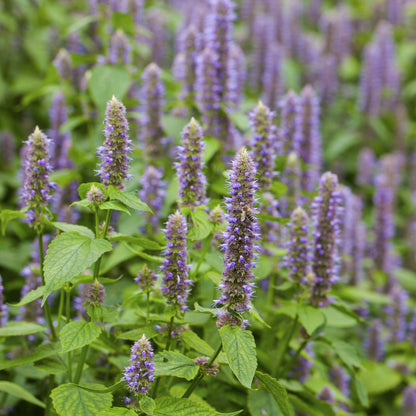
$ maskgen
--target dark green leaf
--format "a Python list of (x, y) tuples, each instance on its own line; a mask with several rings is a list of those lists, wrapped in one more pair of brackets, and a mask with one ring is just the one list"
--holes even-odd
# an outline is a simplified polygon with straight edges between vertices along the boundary
[(289, 402), (287, 393), (285, 388), (275, 379), (271, 376), (267, 374), (256, 371), (256, 377), (266, 390), (271, 393), (277, 404), (280, 410), (284, 416), (291, 416), (291, 413), (289, 409)]
[(173, 376), (188, 379), (186, 380), (191, 380), (198, 374), (199, 367), (193, 360), (178, 352), (170, 351), (171, 352), (167, 351), (156, 354), (154, 358), (155, 368), (155, 376)]
[(26, 217), (26, 214), (20, 211), (16, 211), (7, 209), (1, 211), (0, 215), (1, 225), (1, 233), (4, 237), (8, 223), (13, 220)]
[(97, 338), (101, 334), (101, 329), (98, 325), (93, 322), (77, 321), (72, 321), (64, 326), (61, 331), (60, 336), (62, 344), (62, 352), (68, 352), (82, 347), (89, 344)]
[(36, 405), (42, 408), (45, 408), (45, 404), (39, 400), (30, 393), (20, 386), (14, 383), (7, 381), (0, 381), (0, 391), (6, 393), (23, 400)]
[(16, 304), (10, 305), (13, 306), (20, 307), (32, 302), (37, 299), (43, 296), (44, 294), (45, 286), (39, 286), (39, 287), (33, 290), (32, 290), (25, 296)]
[(257, 366), (256, 349), (254, 338), (250, 330), (243, 330), (239, 327), (224, 326), (219, 330), (222, 341), (223, 348), (231, 369), (241, 384), (250, 389)]
[(273, 397), (269, 392), (262, 390), (255, 391), (250, 391), (248, 395), (248, 400), (247, 405), (250, 412), (252, 416), (281, 416), (282, 414)]

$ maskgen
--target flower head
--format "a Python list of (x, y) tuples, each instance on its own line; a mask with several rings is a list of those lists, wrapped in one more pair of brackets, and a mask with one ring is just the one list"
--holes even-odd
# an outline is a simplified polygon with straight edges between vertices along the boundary
[(104, 133), (105, 137), (104, 145), (98, 148), (98, 153), (101, 158), (100, 168), (99, 173), (101, 177), (101, 182), (106, 186), (114, 186), (120, 189), (124, 188), (124, 180), (130, 177), (127, 172), (128, 168), (128, 164), (131, 159), (128, 155), (131, 151), (131, 142), (128, 135), (128, 123), (126, 117), (126, 110), (124, 105), (114, 97), (107, 103)]
[(128, 38), (123, 31), (119, 29), (111, 36), (110, 41), (108, 52), (108, 59), (109, 63), (114, 65), (119, 64), (127, 65), (131, 63), (131, 46)]
[(154, 284), (157, 279), (156, 273), (152, 270), (149, 269), (146, 264), (142, 267), (142, 268), (137, 275), (135, 279), (135, 283), (137, 283), (139, 287), (142, 291), (147, 293), (150, 292), (153, 287)]
[(85, 293), (85, 297), (84, 299), (87, 306), (91, 305), (94, 306), (99, 306), (103, 304), (104, 302), (105, 295), (106, 295), (104, 286), (96, 279), (95, 280), (92, 284), (87, 285), (87, 287)]
[(164, 274), (162, 292), (166, 299), (168, 304), (174, 306), (182, 311), (187, 311), (186, 301), (190, 290), (189, 285), (193, 282), (188, 279), (188, 274), (189, 268), (187, 264), (187, 250), (186, 239), (187, 229), (185, 217), (177, 211), (169, 216), (165, 233), (166, 234), (167, 246), (164, 253), (165, 257), (165, 261), (162, 267)]
[(94, 185), (95, 184), (91, 185), (90, 190), (87, 192), (86, 197), (88, 201), (89, 202), (96, 205), (100, 205), (102, 203), (106, 200), (106, 198), (101, 189), (96, 186)]
[(129, 390), (135, 394), (147, 394), (154, 380), (154, 374), (155, 368), (153, 360), (154, 356), (152, 347), (144, 334), (141, 339), (135, 342), (131, 349), (130, 362), (129, 366), (125, 367), (123, 379), (127, 384)]

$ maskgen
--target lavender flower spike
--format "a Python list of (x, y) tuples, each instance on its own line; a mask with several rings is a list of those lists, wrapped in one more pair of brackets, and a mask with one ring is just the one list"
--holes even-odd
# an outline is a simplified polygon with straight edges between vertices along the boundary
[(205, 204), (206, 196), (206, 178), (202, 171), (203, 167), (203, 163), (201, 158), (203, 149), (203, 132), (201, 127), (193, 117), (190, 122), (185, 127), (182, 132), (182, 146), (178, 146), (178, 160), (176, 166), (179, 182), (180, 207), (186, 206), (192, 208)]
[(129, 65), (131, 62), (131, 46), (128, 38), (122, 30), (118, 30), (111, 36), (108, 51), (108, 59), (109, 63), (114, 65), (118, 64), (123, 65)]
[(164, 253), (165, 257), (165, 261), (162, 267), (164, 274), (162, 292), (166, 299), (168, 304), (174, 306), (182, 311), (187, 311), (186, 301), (190, 290), (189, 285), (193, 282), (187, 279), (189, 268), (187, 264), (187, 252), (186, 237), (187, 231), (186, 218), (177, 211), (170, 215), (168, 219), (166, 230), (167, 247)]
[(149, 269), (146, 264), (145, 264), (139, 272), (134, 280), (138, 285), (141, 290), (146, 293), (149, 293), (152, 289), (157, 277), (154, 271)]
[(288, 257), (287, 261), (289, 270), (289, 276), (292, 280), (301, 284), (307, 284), (306, 276), (311, 272), (310, 258), (311, 256), (308, 228), (309, 219), (307, 213), (300, 207), (298, 207), (292, 212), (290, 225), (288, 251)]
[(25, 143), (23, 164), (24, 174), (24, 181), (22, 197), (24, 204), (28, 208), (27, 215), (27, 220), (32, 227), (40, 225), (40, 216), (47, 215), (49, 211), (47, 207), (48, 202), (51, 198), (52, 185), (49, 181), (49, 174), (51, 171), (49, 151), (50, 141), (37, 126), (34, 131)]
[(2, 327), (7, 323), (8, 317), (8, 305), (4, 303), (4, 297), (3, 293), (4, 291), (4, 287), (2, 283), (2, 278), (0, 275), (0, 327)]
[(402, 415), (405, 416), (412, 416), (416, 414), (416, 388), (410, 385), (404, 390), (403, 395), (403, 400)]
[(340, 194), (337, 175), (327, 172), (321, 176), (319, 194), (315, 199), (312, 205), (314, 232), (314, 240), (313, 271), (315, 275), (315, 280), (313, 288), (312, 299), (313, 304), (317, 306), (327, 306), (329, 302), (326, 294), (337, 279), (338, 269), (338, 258), (337, 254), (338, 238), (340, 230)]
[(104, 146), (98, 147), (98, 153), (101, 158), (100, 168), (99, 173), (101, 177), (101, 182), (106, 186), (114, 186), (120, 189), (124, 189), (123, 181), (129, 177), (127, 172), (128, 168), (128, 163), (132, 159), (126, 155), (131, 152), (131, 142), (128, 135), (128, 123), (126, 117), (126, 110), (123, 104), (114, 97), (107, 103), (105, 123), (104, 133), (105, 137)]
[(263, 191), (269, 190), (271, 187), (273, 176), (275, 156), (277, 151), (276, 146), (276, 129), (273, 118), (275, 114), (266, 106), (260, 101), (257, 106), (249, 115), (251, 126), (254, 134), (251, 145), (252, 149), (251, 155), (253, 159), (257, 173), (257, 178), (259, 186)]
[(294, 91), (290, 90), (283, 98), (281, 104), (281, 128), (279, 132), (279, 138), (282, 143), (284, 156), (292, 152), (299, 154), (302, 137), (302, 120), (300, 100)]
[(129, 366), (125, 367), (123, 379), (127, 384), (130, 391), (135, 394), (147, 394), (154, 380), (154, 373), (155, 369), (153, 360), (154, 356), (152, 346), (145, 336), (144, 334), (141, 339), (135, 342), (131, 349), (130, 362)]
[(250, 302), (253, 290), (253, 272), (254, 242), (258, 236), (258, 225), (255, 216), (256, 210), (254, 206), (257, 186), (255, 181), (256, 171), (254, 163), (244, 147), (234, 159), (229, 180), (230, 197), (226, 201), (228, 226), (224, 237), (225, 247), (224, 269), (222, 282), (219, 286), (221, 293), (220, 298), (215, 302), (223, 305), (223, 309), (219, 313), (217, 323), (218, 327), (228, 325), (246, 327), (247, 323), (236, 315), (250, 309)]

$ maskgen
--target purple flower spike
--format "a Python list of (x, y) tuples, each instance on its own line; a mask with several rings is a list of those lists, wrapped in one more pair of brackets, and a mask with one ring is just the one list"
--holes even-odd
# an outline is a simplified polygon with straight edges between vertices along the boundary
[(327, 386), (324, 386), (320, 393), (317, 396), (319, 399), (325, 402), (332, 404), (334, 404), (335, 400), (334, 392)]
[(123, 181), (129, 177), (128, 172), (128, 164), (131, 158), (127, 156), (131, 151), (131, 147), (132, 143), (129, 139), (128, 132), (129, 128), (126, 116), (126, 110), (123, 104), (114, 97), (107, 103), (104, 133), (105, 137), (104, 145), (98, 148), (98, 153), (101, 158), (100, 168), (99, 173), (101, 178), (101, 182), (106, 186), (114, 186), (120, 189), (124, 189)]
[(362, 281), (364, 272), (363, 265), (364, 255), (365, 257), (366, 241), (367, 232), (366, 225), (362, 221), (362, 202), (360, 198), (356, 196), (354, 196), (352, 205), (353, 213), (352, 245), (351, 256), (348, 269), (351, 271), (351, 283), (355, 285)]
[(206, 179), (203, 173), (203, 163), (201, 158), (203, 150), (203, 132), (201, 127), (193, 117), (190, 122), (185, 127), (182, 132), (182, 145), (178, 147), (178, 160), (176, 166), (179, 182), (179, 187), (180, 207), (186, 206), (192, 208), (200, 205), (204, 205), (206, 201)]
[(241, 101), (243, 94), (246, 77), (246, 62), (244, 53), (240, 47), (234, 42), (231, 47), (229, 65), (229, 71), (228, 88), (226, 101), (234, 107), (238, 107)]
[(165, 89), (161, 79), (161, 70), (156, 63), (151, 63), (144, 69), (142, 76), (142, 84), (140, 101), (142, 102), (142, 127), (141, 134), (147, 157), (151, 160), (155, 158), (163, 152), (163, 130), (161, 125), (163, 98), (165, 93)]
[(142, 188), (139, 192), (139, 197), (153, 210), (153, 215), (147, 216), (148, 219), (152, 227), (152, 232), (157, 233), (158, 231), (160, 215), (163, 205), (166, 189), (166, 182), (162, 180), (163, 175), (163, 171), (152, 166), (148, 165), (141, 180), (141, 184)]
[(416, 413), (416, 388), (412, 386), (408, 385), (410, 386), (407, 386), (403, 393), (403, 399), (402, 416), (414, 416)]
[(131, 47), (130, 42), (128, 38), (122, 30), (117, 30), (111, 37), (108, 52), (108, 60), (110, 64), (116, 65), (118, 64), (123, 65), (127, 65), (131, 63)]
[(91, 204), (99, 205), (105, 201), (106, 199), (105, 195), (103, 193), (100, 188), (99, 188), (94, 185), (92, 185), (86, 195), (88, 202), (93, 203)]
[(41, 131), (37, 126), (33, 132), (25, 143), (23, 155), (24, 183), (22, 197), (24, 204), (27, 208), (27, 218), (28, 222), (32, 227), (40, 225), (40, 219), (43, 214), (47, 216), (49, 211), (47, 207), (48, 202), (51, 198), (52, 185), (49, 181), (49, 174), (51, 171), (49, 151), (50, 141)]
[(2, 282), (2, 278), (0, 275), (0, 327), (2, 327), (7, 323), (8, 319), (8, 305), (4, 303), (4, 296), (3, 291), (4, 293), (4, 287)]
[(199, 109), (202, 114), (202, 119), (206, 126), (206, 133), (215, 136), (219, 133), (219, 118), (218, 113), (220, 109), (221, 95), (221, 88), (216, 69), (217, 59), (214, 51), (206, 47), (197, 58), (196, 77), (196, 98)]
[(142, 269), (137, 275), (137, 276), (134, 281), (138, 284), (139, 287), (143, 292), (148, 293), (152, 290), (154, 284), (157, 279), (156, 273), (152, 270), (149, 269), (146, 264), (142, 267)]
[(302, 120), (300, 100), (294, 91), (290, 91), (284, 96), (280, 105), (281, 109), (281, 127), (279, 133), (279, 140), (281, 141), (283, 149), (283, 154), (286, 155), (292, 152), (294, 152), (299, 155), (302, 138)]
[(373, 257), (375, 265), (378, 269), (387, 273), (391, 271), (393, 266), (391, 255), (391, 251), (392, 239), (394, 235), (394, 220), (393, 216), (394, 206), (394, 194), (393, 190), (388, 184), (389, 179), (382, 174), (381, 174), (376, 177), (376, 189), (373, 200), (375, 209), (374, 232), (375, 236), (374, 238)]
[(62, 79), (69, 80), (72, 78), (73, 74), (73, 66), (71, 57), (66, 49), (60, 49), (56, 57), (53, 62), (53, 64), (55, 67), (59, 75)]
[(400, 285), (395, 284), (391, 290), (389, 294), (391, 300), (391, 304), (386, 307), (386, 312), (387, 318), (386, 325), (389, 330), (389, 340), (393, 342), (398, 343), (404, 341), (406, 337), (406, 319), (408, 312), (408, 308), (407, 303), (408, 295), (406, 291), (399, 286)]
[(0, 164), (2, 170), (8, 168), (12, 165), (15, 155), (15, 145), (14, 138), (10, 132), (6, 131), (0, 131), (0, 147), (2, 150), (0, 156)]
[(169, 216), (165, 233), (166, 234), (167, 246), (164, 253), (165, 257), (165, 261), (162, 267), (164, 274), (162, 292), (166, 299), (168, 304), (174, 306), (181, 311), (185, 311), (188, 309), (186, 305), (187, 298), (190, 291), (189, 287), (192, 282), (188, 277), (189, 266), (187, 264), (187, 248), (186, 237), (187, 231), (186, 218), (177, 211)]
[(90, 305), (94, 306), (98, 306), (103, 305), (105, 296), (106, 294), (104, 286), (96, 279), (95, 279), (94, 283), (87, 285), (86, 291), (85, 294), (85, 303), (88, 307)]
[(251, 144), (252, 151), (251, 156), (254, 162), (257, 174), (257, 180), (260, 188), (263, 192), (271, 188), (274, 170), (274, 164), (277, 151), (276, 146), (276, 128), (274, 125), (274, 120), (275, 113), (273, 112), (260, 101), (256, 108), (249, 114), (250, 122), (253, 132), (253, 138)]
[(320, 113), (319, 100), (311, 86), (307, 85), (301, 92), (300, 101), (302, 120), (302, 136), (300, 148), (300, 154), (304, 163), (310, 167), (304, 172), (302, 179), (302, 188), (308, 191), (313, 191), (318, 182), (321, 169), (322, 151), (321, 146), (320, 123), (319, 117)]
[(262, 77), (263, 95), (265, 103), (272, 109), (276, 109), (278, 105), (281, 96), (284, 90), (284, 81), (282, 71), (284, 56), (284, 50), (279, 44), (274, 43), (266, 48), (264, 60), (264, 72)]
[(224, 306), (218, 314), (217, 326), (229, 325), (246, 327), (247, 322), (234, 315), (242, 313), (250, 309), (250, 302), (253, 291), (253, 273), (254, 243), (258, 236), (258, 226), (256, 217), (255, 200), (255, 193), (257, 186), (255, 181), (256, 171), (254, 163), (244, 147), (234, 159), (229, 180), (230, 197), (226, 201), (228, 226), (224, 237), (225, 245), (224, 270), (222, 282), (219, 286), (221, 293), (220, 298), (215, 302)]
[(362, 186), (369, 186), (373, 185), (374, 181), (374, 175), (376, 167), (376, 156), (371, 148), (365, 147), (360, 152), (358, 156), (357, 177), (357, 183)]
[(315, 199), (312, 205), (314, 232), (314, 238), (313, 271), (315, 276), (315, 280), (312, 292), (312, 303), (316, 306), (327, 306), (330, 302), (326, 295), (329, 290), (338, 277), (338, 257), (337, 253), (339, 232), (340, 232), (340, 205), (341, 201), (337, 175), (327, 172), (321, 176), (319, 194)]
[(329, 371), (329, 376), (334, 385), (338, 388), (343, 395), (348, 398), (349, 396), (350, 388), (349, 390), (350, 377), (348, 373), (339, 365), (334, 365)]
[(140, 395), (148, 393), (154, 380), (154, 374), (155, 368), (153, 359), (154, 357), (152, 346), (145, 336), (144, 334), (141, 339), (135, 342), (131, 349), (130, 361), (130, 365), (125, 368), (123, 378), (127, 384), (128, 388), (132, 393)]
[(297, 207), (292, 213), (291, 218), (289, 235), (288, 252), (287, 263), (289, 271), (289, 277), (294, 281), (301, 284), (306, 284), (307, 282), (306, 276), (311, 272), (311, 251), (309, 237), (309, 219), (307, 214), (301, 207)]
[(416, 347), (416, 307), (413, 312), (413, 314), (409, 323), (408, 331), (409, 333), (409, 337), (412, 347)]

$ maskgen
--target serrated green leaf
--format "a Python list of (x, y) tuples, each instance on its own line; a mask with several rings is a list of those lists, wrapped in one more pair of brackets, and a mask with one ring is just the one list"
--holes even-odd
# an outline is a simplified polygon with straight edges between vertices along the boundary
[(38, 346), (32, 354), (12, 360), (0, 361), (0, 370), (8, 369), (8, 368), (21, 366), (29, 364), (48, 357), (54, 355), (57, 351), (60, 346), (56, 343), (47, 342)]
[(272, 395), (268, 391), (260, 390), (254, 391), (249, 391), (247, 405), (250, 412), (251, 416), (256, 416), (260, 415), (269, 416), (281, 416), (282, 414), (279, 408)]
[(382, 363), (369, 362), (365, 364), (365, 369), (361, 370), (357, 376), (357, 377), (369, 394), (381, 394), (393, 389), (401, 383), (402, 379), (402, 375), (397, 371)]
[(280, 410), (284, 416), (290, 416), (291, 414), (289, 407), (289, 403), (288, 396), (286, 390), (276, 379), (271, 376), (267, 374), (256, 371), (256, 377), (259, 381), (269, 393), (271, 393), (278, 406)]
[(43, 296), (44, 294), (45, 286), (39, 286), (39, 287), (33, 290), (32, 290), (25, 296), (16, 304), (12, 304), (11, 306), (15, 306), (18, 307), (23, 306), (34, 301), (35, 300)]
[(95, 66), (92, 70), (88, 85), (88, 89), (94, 102), (98, 108), (102, 110), (105, 109), (106, 103), (111, 99), (114, 94), (121, 101), (127, 92), (131, 84), (130, 74), (126, 68), (124, 67), (112, 65), (103, 65), (101, 66)]
[(139, 198), (137, 191), (127, 192), (123, 192), (114, 187), (110, 186), (108, 189), (108, 193), (111, 200), (118, 200), (127, 206), (137, 211), (153, 213), (150, 207)]
[(94, 239), (95, 236), (92, 230), (84, 226), (74, 224), (70, 224), (61, 222), (53, 222), (52, 224), (58, 229), (65, 232), (71, 232), (69, 231), (77, 232), (82, 235), (86, 236), (92, 239)]
[(187, 379), (188, 380), (192, 380), (197, 374), (199, 370), (199, 367), (193, 360), (178, 352), (172, 351), (167, 351), (156, 354), (154, 358), (155, 370), (155, 376), (173, 376)]
[[(80, 388), (74, 384), (70, 383), (68, 384), (64, 384), (52, 390), (51, 397), (55, 408), (59, 416), (95, 416), (110, 408), (112, 403), (112, 393), (107, 393), (103, 394), (90, 392)], [(96, 384), (89, 384), (85, 386), (93, 388), (98, 388), (102, 386)]]
[(114, 407), (99, 413), (101, 414), (99, 415), (102, 416), (137, 416), (137, 414), (133, 409), (129, 409), (120, 407)]
[(215, 416), (218, 414), (212, 407), (207, 404), (200, 402), (193, 401), (189, 399), (167, 397), (163, 397), (155, 400), (156, 408), (149, 414), (152, 416)]
[(144, 396), (139, 402), (141, 410), (146, 413), (151, 414), (154, 412), (156, 405), (155, 401), (151, 398), (147, 396)]
[(112, 233), (110, 237), (110, 241), (124, 241), (138, 245), (143, 248), (149, 250), (161, 250), (164, 248), (156, 242), (142, 237), (138, 237), (132, 236), (116, 233)]
[(259, 323), (263, 325), (268, 328), (270, 328), (272, 327), (268, 324), (266, 322), (261, 316), (257, 309), (252, 305), (250, 306), (252, 306), (250, 310), (249, 311), (250, 315)]
[(89, 267), (104, 253), (112, 250), (111, 243), (103, 239), (92, 239), (77, 232), (64, 232), (56, 237), (50, 244), (46, 255), (44, 267), (46, 287), (43, 302), (44, 303), (48, 295), (53, 291), (60, 288), (66, 283)]
[(0, 337), (17, 336), (29, 335), (45, 331), (45, 327), (31, 322), (21, 321), (12, 321), (5, 325), (4, 327), (0, 328)]
[(102, 210), (112, 210), (124, 212), (130, 216), (131, 214), (129, 210), (122, 202), (118, 201), (106, 201), (99, 205), (99, 208)]
[(213, 225), (209, 222), (209, 216), (207, 212), (200, 210), (196, 210), (198, 211), (191, 212), (192, 221), (193, 225), (189, 233), (189, 238), (192, 240), (202, 240), (206, 238), (211, 233), (213, 229)]
[(0, 212), (1, 228), (1, 233), (4, 237), (8, 223), (13, 220), (26, 217), (26, 214), (20, 211), (17, 211), (5, 209)]
[(158, 335), (158, 333), (153, 327), (147, 326), (149, 327), (144, 327), (139, 329), (135, 329), (118, 334), (117, 337), (119, 339), (135, 341), (139, 340), (144, 334), (148, 340)]
[(187, 330), (181, 333), (180, 337), (187, 346), (206, 356), (211, 356), (214, 354), (214, 350), (207, 342), (202, 339), (194, 332), (190, 330)]
[(93, 322), (77, 321), (72, 321), (64, 326), (61, 331), (60, 336), (62, 344), (62, 352), (68, 352), (82, 347), (89, 344), (99, 336), (101, 332), (101, 328), (97, 324)]
[(325, 316), (321, 310), (322, 309), (314, 308), (313, 306), (301, 304), (298, 309), (298, 313), (299, 319), (308, 334), (311, 335), (319, 328), (324, 327), (326, 320)]
[(222, 341), (223, 348), (231, 369), (241, 384), (250, 389), (257, 366), (256, 347), (253, 335), (250, 330), (243, 330), (239, 327), (223, 326), (219, 331)]
[(36, 405), (42, 408), (45, 408), (45, 404), (39, 400), (37, 398), (20, 386), (14, 383), (7, 381), (0, 381), (0, 390), (6, 393), (28, 402)]
[(65, 373), (67, 372), (67, 368), (63, 361), (59, 358), (55, 356), (56, 357), (50, 357), (37, 361), (34, 365), (35, 368), (48, 374), (60, 374)]

